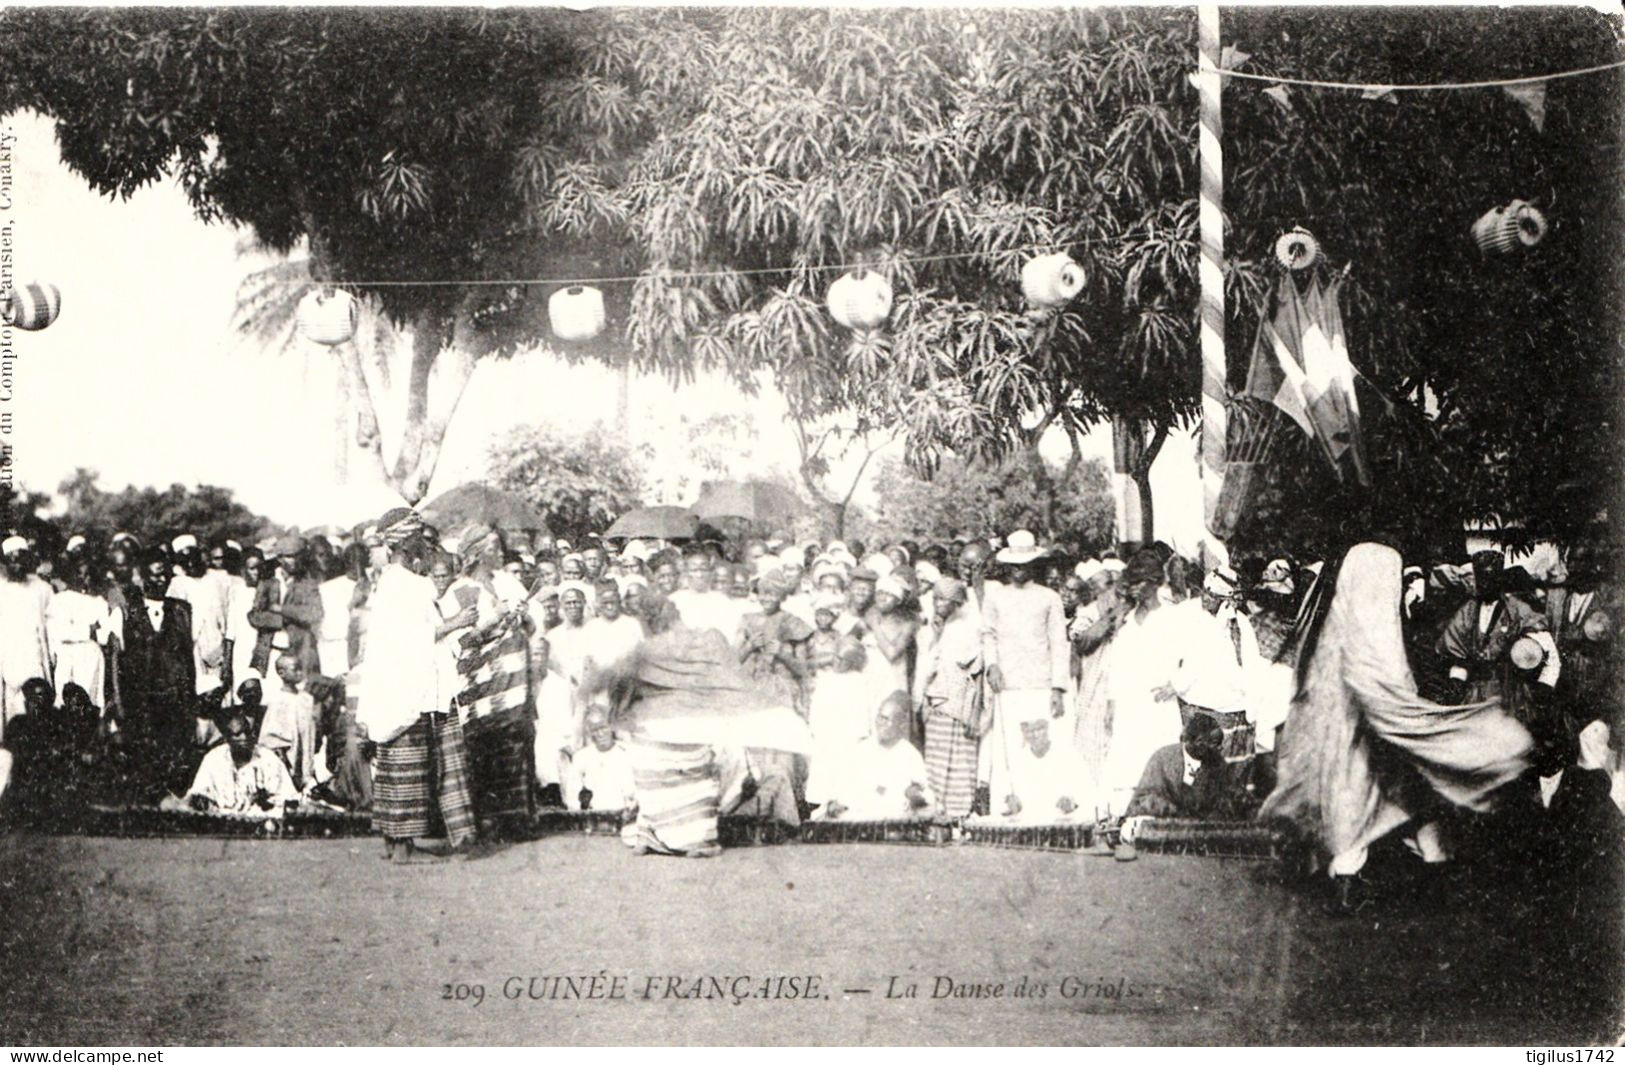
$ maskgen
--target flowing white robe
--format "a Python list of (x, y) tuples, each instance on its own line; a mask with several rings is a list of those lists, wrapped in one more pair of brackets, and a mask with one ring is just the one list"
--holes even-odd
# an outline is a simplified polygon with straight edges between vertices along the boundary
[(0, 742), (4, 739), (4, 723), (26, 711), (21, 685), (35, 677), (52, 680), (53, 674), (50, 668), (45, 606), (33, 584), (0, 578)]
[(435, 632), (439, 624), (434, 584), (393, 562), (381, 572), (371, 598), (366, 645), (359, 670), (362, 678), (356, 718), (376, 743), (392, 741), (413, 724), (422, 713), (443, 710), (445, 705), (437, 703), (438, 684), (435, 650)]
[(1162, 746), (1179, 741), (1183, 726), (1177, 698), (1158, 701), (1152, 693), (1159, 687), (1172, 684), (1180, 658), (1181, 620), (1169, 606), (1161, 606), (1142, 618), (1133, 613), (1109, 642), (1102, 665), (1109, 706), (1109, 732), (1101, 780), (1101, 794), (1091, 797), (1088, 804), (1121, 813), (1125, 809), (1151, 755)]
[(351, 603), (357, 582), (349, 576), (339, 576), (323, 582), (319, 588), (323, 616), (317, 634), (320, 673), (324, 676), (342, 678), (350, 669), (348, 643)]

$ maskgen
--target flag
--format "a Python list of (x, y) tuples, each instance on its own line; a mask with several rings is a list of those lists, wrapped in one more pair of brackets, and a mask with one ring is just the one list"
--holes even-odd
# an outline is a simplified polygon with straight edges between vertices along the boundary
[(1307, 401), (1303, 393), (1303, 373), (1293, 348), (1283, 334), (1283, 329), (1291, 329), (1281, 319), (1286, 299), (1285, 288), (1292, 283), (1283, 276), (1281, 280), (1275, 322), (1267, 315), (1261, 315), (1258, 332), (1250, 359), (1247, 380), (1242, 394), (1273, 404), (1295, 422), (1306, 435), (1314, 435), (1307, 413)]
[(1397, 104), (1397, 97), (1391, 88), (1384, 86), (1373, 86), (1363, 90), (1361, 94), (1362, 99), (1382, 101), (1393, 104)]
[(1502, 86), (1502, 90), (1525, 110), (1537, 132), (1543, 132), (1545, 113), (1546, 87), (1544, 80), (1530, 83)]
[(1275, 85), (1263, 90), (1264, 95), (1269, 97), (1287, 111), (1292, 111), (1293, 107), (1287, 87), (1283, 85)]
[(1345, 419), (1344, 424), (1348, 441), (1347, 453), (1353, 465), (1358, 482), (1364, 487), (1372, 484), (1364, 453), (1361, 417), (1356, 390), (1356, 371), (1349, 357), (1340, 306), (1340, 281), (1334, 281), (1323, 295), (1322, 307), (1330, 349), (1334, 388), (1341, 395), (1340, 406)]
[(1303, 331), (1301, 352), (1305, 375), (1305, 390), (1310, 420), (1326, 447), (1339, 474), (1345, 457), (1352, 465), (1361, 484), (1369, 484), (1359, 429), (1358, 403), (1353, 394), (1353, 371), (1341, 333), (1341, 316), (1337, 309), (1338, 283), (1324, 288), (1317, 279), (1303, 298), (1305, 327)]

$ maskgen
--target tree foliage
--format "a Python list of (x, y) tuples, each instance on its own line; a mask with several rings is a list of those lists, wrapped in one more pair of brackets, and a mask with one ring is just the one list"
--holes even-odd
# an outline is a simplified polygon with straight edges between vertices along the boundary
[(640, 505), (644, 489), (642, 467), (649, 457), (612, 440), (601, 426), (578, 436), (569, 436), (545, 427), (525, 427), (494, 443), (488, 457), (488, 473), (492, 484), (525, 495), (547, 518), (551, 533), (574, 541), (590, 533), (601, 533), (621, 514)]
[(206, 543), (229, 537), (246, 546), (283, 530), (236, 499), (231, 489), (209, 485), (186, 486), (174, 483), (166, 488), (128, 486), (116, 492), (102, 487), (95, 470), (79, 468), (57, 487), (56, 493), (64, 512), (48, 518), (35, 518), (33, 509), (46, 497), (27, 496), (35, 502), (26, 507), (13, 506), (10, 526), (34, 538), (45, 536), (42, 545), (59, 548), (72, 533), (84, 534), (92, 542), (106, 544), (116, 532), (130, 532), (143, 544), (166, 543), (177, 534), (190, 533)]
[(967, 462), (956, 457), (947, 459), (929, 481), (893, 458), (881, 459), (875, 485), (877, 504), (865, 525), (887, 541), (906, 537), (922, 541), (945, 542), (953, 538), (1003, 536), (1016, 529), (1029, 529), (1048, 543), (1065, 541), (1095, 552), (1113, 543), (1114, 506), (1106, 468), (1097, 461), (1079, 463), (1073, 476), (1029, 450), (995, 464)]

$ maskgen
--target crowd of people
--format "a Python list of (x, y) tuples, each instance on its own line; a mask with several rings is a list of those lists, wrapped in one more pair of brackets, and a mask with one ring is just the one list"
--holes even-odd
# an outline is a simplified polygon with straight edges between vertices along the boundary
[(88, 803), (145, 803), (273, 818), (302, 803), (368, 811), (390, 857), (419, 861), (428, 838), (454, 850), (519, 830), (545, 808), (625, 812), (627, 842), (640, 851), (714, 855), (717, 816), (729, 812), (783, 822), (971, 818), (1028, 826), (1083, 821), (1113, 826), (1118, 857), (1132, 857), (1130, 827), (1146, 816), (1235, 821), (1262, 813), (1297, 822), (1318, 839), (1334, 877), (1356, 874), (1372, 841), (1402, 826), (1425, 861), (1448, 856), (1450, 809), (1480, 810), (1509, 799), (1545, 809), (1625, 810), (1615, 699), (1620, 601), (1607, 557), (1580, 545), (1540, 580), (1491, 551), (1463, 563), (1404, 568), (1396, 549), (1366, 543), (1329, 562), (1258, 558), (1202, 569), (1163, 544), (1080, 559), (1047, 547), (1023, 529), (994, 540), (792, 543), (766, 538), (704, 543), (553, 541), (477, 525), (445, 534), (402, 507), (343, 536), (285, 536), (253, 547), (181, 533), (149, 545), (123, 533), (100, 545), (76, 535), (51, 559), (18, 535), (0, 541), (0, 802), (40, 817)]

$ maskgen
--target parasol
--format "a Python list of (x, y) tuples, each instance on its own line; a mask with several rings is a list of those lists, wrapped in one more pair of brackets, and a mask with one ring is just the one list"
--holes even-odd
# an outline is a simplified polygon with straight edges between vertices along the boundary
[(702, 487), (699, 500), (691, 508), (699, 518), (709, 521), (733, 518), (764, 525), (786, 525), (807, 509), (793, 491), (779, 484), (756, 480), (706, 482)]
[(452, 488), (421, 508), (425, 520), (442, 529), (459, 529), (473, 525), (490, 526), (502, 530), (549, 530), (549, 525), (545, 517), (531, 502), (521, 495), (484, 484), (470, 482)]
[(669, 540), (686, 540), (695, 538), (701, 529), (700, 520), (692, 510), (677, 506), (664, 505), (638, 508), (622, 514), (602, 535), (604, 539), (627, 538), (653, 538)]

